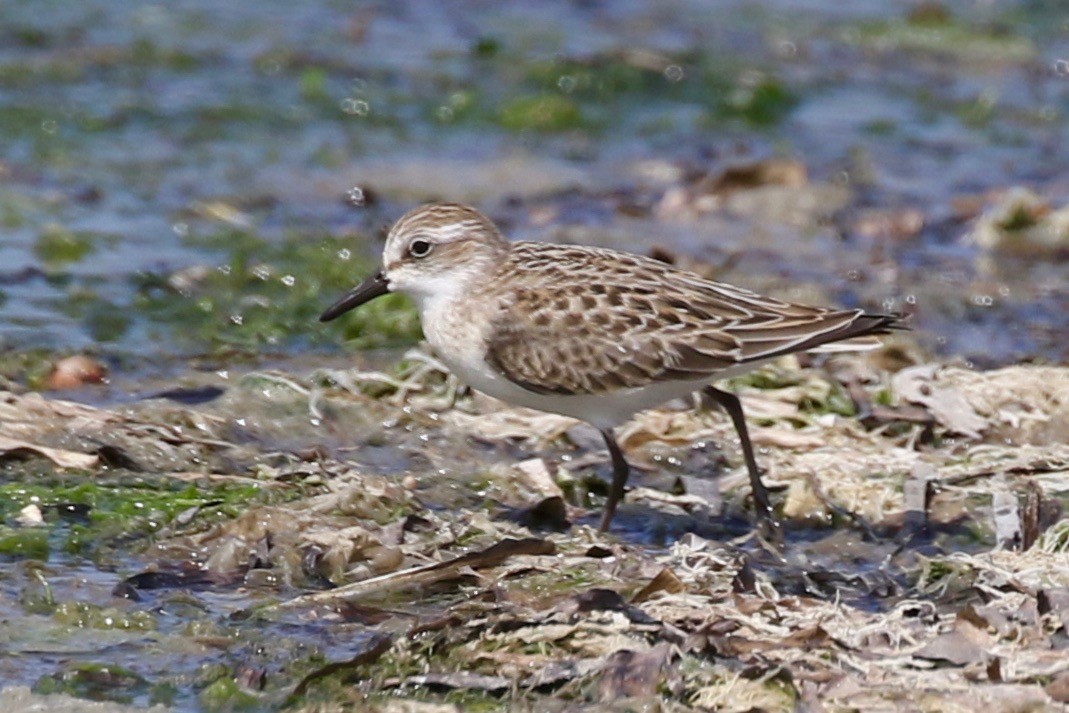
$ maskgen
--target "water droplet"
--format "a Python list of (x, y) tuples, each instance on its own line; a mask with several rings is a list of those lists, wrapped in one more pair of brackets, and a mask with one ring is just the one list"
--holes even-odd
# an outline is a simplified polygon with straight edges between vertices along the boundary
[(571, 93), (576, 88), (577, 82), (575, 78), (569, 75), (562, 75), (558, 80), (557, 84), (560, 90), (565, 93)]
[(665, 77), (671, 82), (680, 82), (684, 77), (684, 71), (682, 67), (673, 64), (665, 68), (664, 73)]
[[(355, 207), (362, 207), (366, 205), (366, 200), (367, 198), (364, 190), (361, 187), (355, 186), (347, 190), (346, 197), (349, 203)], [(349, 259), (348, 251), (345, 251), (346, 255), (343, 257), (340, 250), (338, 255), (344, 259)]]
[(172, 225), (172, 231), (177, 235), (181, 237), (186, 237), (189, 233), (189, 224), (182, 222), (178, 222)]
[(287, 274), (281, 278), (281, 281), (285, 286), (290, 287), (294, 286), (296, 282), (295, 276)]
[(349, 249), (344, 248), (337, 251), (336, 255), (340, 260), (347, 261), (351, 259), (352, 254)]
[(50, 119), (42, 120), (41, 127), (42, 131), (48, 134), (53, 134), (57, 131), (58, 127), (58, 123), (54, 120)]
[(236, 326), (242, 326), (244, 322), (244, 317), (240, 314), (233, 314), (229, 316), (229, 321)]
[(914, 305), (917, 303), (917, 299), (915, 295), (910, 294), (905, 297), (905, 303), (910, 305)]
[(1064, 59), (1060, 59), (1055, 61), (1053, 66), (1055, 73), (1061, 76), (1069, 77), (1069, 60)]
[(340, 102), (340, 107), (343, 112), (350, 115), (359, 116), (365, 116), (369, 113), (370, 107), (369, 103), (365, 100), (352, 97), (347, 97)]

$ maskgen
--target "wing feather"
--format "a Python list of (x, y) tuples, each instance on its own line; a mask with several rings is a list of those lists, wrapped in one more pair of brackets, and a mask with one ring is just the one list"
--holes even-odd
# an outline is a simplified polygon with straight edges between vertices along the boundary
[(504, 376), (526, 389), (539, 393), (594, 394), (673, 380), (714, 380), (718, 372), (742, 364), (887, 331), (899, 325), (894, 315), (870, 315), (858, 310), (834, 310), (782, 302), (725, 284), (713, 282), (651, 259), (599, 249), (534, 243), (516, 243), (505, 268), (488, 283), (487, 290), (498, 297), (500, 309), (486, 340), (486, 360)]

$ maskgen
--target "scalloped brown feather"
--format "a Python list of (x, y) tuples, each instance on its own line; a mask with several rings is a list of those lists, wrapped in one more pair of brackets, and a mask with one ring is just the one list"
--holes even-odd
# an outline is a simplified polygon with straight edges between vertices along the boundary
[(668, 381), (715, 380), (717, 373), (742, 364), (815, 348), (824, 344), (887, 332), (899, 324), (896, 316), (805, 306), (765, 297), (731, 285), (709, 281), (697, 275), (649, 258), (598, 248), (522, 242), (513, 244), (508, 258), (480, 291), (480, 298), (497, 301), (500, 310), (486, 341), (486, 360), (505, 377), (531, 391), (549, 394), (596, 394)]

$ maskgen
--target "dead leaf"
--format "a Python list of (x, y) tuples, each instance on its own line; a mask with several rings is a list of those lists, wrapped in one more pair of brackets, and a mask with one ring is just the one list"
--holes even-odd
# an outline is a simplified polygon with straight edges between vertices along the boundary
[(536, 538), (515, 539), (507, 538), (486, 549), (442, 562), (395, 572), (359, 581), (336, 589), (304, 595), (281, 603), (281, 607), (290, 607), (332, 603), (342, 600), (349, 600), (417, 586), (424, 586), (455, 577), (465, 568), (478, 569), (498, 566), (511, 557), (521, 555), (550, 555), (556, 551), (552, 541)]
[(0, 436), (0, 458), (16, 458), (29, 456), (43, 456), (62, 468), (83, 469), (91, 469), (99, 465), (99, 456), (43, 446), (16, 439)]
[(1058, 675), (1044, 687), (1044, 691), (1054, 700), (1061, 703), (1069, 703), (1069, 671), (1064, 671)]
[(751, 440), (754, 445), (790, 449), (804, 449), (815, 448), (825, 445), (825, 438), (819, 435), (805, 433), (795, 430), (790, 430), (782, 428), (768, 427), (764, 428), (751, 428)]
[(561, 605), (558, 610), (568, 613), (582, 613), (596, 611), (617, 611), (623, 613), (632, 623), (643, 624), (651, 624), (657, 622), (641, 610), (629, 603), (616, 591), (604, 588), (593, 588), (576, 595)]
[(620, 650), (613, 653), (609, 658), (598, 685), (598, 697), (600, 702), (609, 703), (624, 698), (638, 698), (650, 696), (656, 693), (663, 677), (665, 668), (673, 654), (669, 644), (659, 644), (645, 651)]
[(419, 675), (409, 676), (402, 681), (403, 685), (420, 685), (440, 688), (466, 690), (478, 690), (490, 692), (501, 691), (508, 689), (514, 685), (514, 681), (500, 676), (491, 676), (461, 671), (445, 673), (431, 673)]
[(46, 380), (46, 386), (53, 390), (66, 390), (79, 388), (87, 384), (102, 383), (106, 376), (106, 368), (99, 361), (84, 355), (75, 355), (61, 359), (54, 364)]
[(808, 181), (807, 170), (804, 164), (797, 160), (773, 158), (749, 163), (741, 163), (725, 167), (719, 174), (702, 179), (695, 187), (695, 192), (699, 194), (726, 194), (736, 191), (753, 189), (761, 186), (774, 185), (798, 188), (805, 185)]
[(968, 604), (957, 614), (958, 618), (969, 622), (983, 631), (990, 629), (1002, 636), (1009, 633), (1012, 626), (1008, 618), (993, 604), (978, 607), (973, 604)]
[(960, 617), (955, 623), (952, 630), (936, 637), (913, 654), (914, 657), (959, 666), (979, 663), (985, 660), (988, 648), (993, 644), (991, 637)]
[(601, 669), (607, 664), (603, 657), (570, 660), (564, 660), (552, 661), (542, 667), (531, 677), (523, 681), (523, 686), (527, 688), (534, 688), (553, 685), (583, 677)]
[(813, 626), (804, 628), (794, 632), (780, 640), (779, 645), (788, 648), (797, 648), (805, 650), (810, 650), (816, 648), (824, 648), (834, 641), (825, 629), (819, 625)]
[(1038, 614), (1043, 615), (1050, 613), (1054, 614), (1061, 623), (1064, 632), (1069, 635), (1069, 587), (1059, 587), (1042, 589), (1038, 592), (1037, 599)]
[(662, 592), (666, 592), (672, 594), (683, 592), (686, 588), (682, 581), (678, 578), (672, 570), (668, 568), (664, 568), (644, 587), (632, 597), (631, 602), (635, 604), (649, 600), (655, 594)]
[(1022, 537), (1021, 546), (1022, 550), (1029, 550), (1043, 532), (1042, 521), (1043, 490), (1035, 481), (1029, 480), (1026, 485), (1025, 502), (1021, 513)]
[(522, 476), (521, 481), (534, 492), (547, 498), (558, 497), (563, 497), (563, 492), (552, 475), (544, 459), (540, 458), (534, 458), (517, 463), (513, 466)]
[(987, 663), (985, 669), (985, 673), (989, 681), (995, 682), (999, 682), (1003, 681), (1002, 674), (1001, 658), (993, 655)]
[(938, 365), (921, 365), (904, 369), (892, 377), (892, 385), (895, 392), (901, 399), (924, 406), (940, 424), (952, 432), (974, 438), (980, 438), (981, 432), (988, 427), (988, 420), (977, 413), (961, 391), (951, 386), (945, 386), (937, 383)]

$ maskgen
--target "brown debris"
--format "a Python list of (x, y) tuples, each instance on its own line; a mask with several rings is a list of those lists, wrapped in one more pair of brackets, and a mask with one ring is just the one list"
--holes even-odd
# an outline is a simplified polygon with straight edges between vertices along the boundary
[(91, 357), (83, 355), (75, 355), (58, 360), (54, 363), (46, 379), (46, 387), (52, 390), (67, 390), (76, 389), (88, 384), (94, 384), (103, 382), (107, 374), (106, 367), (99, 361)]
[(364, 597), (383, 594), (387, 592), (427, 585), (456, 577), (464, 570), (497, 567), (510, 557), (522, 555), (552, 555), (555, 550), (554, 544), (544, 539), (528, 538), (520, 540), (508, 538), (486, 549), (426, 566), (412, 568), (370, 578), (328, 591), (309, 594), (284, 602), (281, 606), (292, 607), (334, 603), (338, 601), (350, 601)]
[(651, 581), (632, 597), (631, 603), (640, 603), (649, 600), (656, 594), (661, 592), (665, 592), (669, 594), (677, 594), (685, 591), (685, 586), (670, 568), (663, 568)]
[(1062, 254), (1069, 250), (1069, 205), (1054, 209), (1049, 202), (1026, 188), (1014, 187), (997, 196), (994, 203), (976, 219), (967, 237), (969, 241), (985, 249), (999, 252), (1037, 257)]
[(951, 631), (940, 635), (926, 644), (912, 655), (918, 658), (947, 663), (958, 666), (963, 666), (984, 661), (993, 643), (991, 637), (980, 630), (963, 618), (959, 618)]
[(725, 194), (740, 190), (746, 190), (769, 185), (773, 185), (797, 188), (808, 184), (808, 173), (804, 164), (798, 160), (772, 158), (750, 163), (741, 163), (728, 166), (718, 173), (707, 176), (699, 181), (694, 188), (697, 193)]
[(613, 653), (607, 661), (598, 685), (598, 700), (603, 703), (608, 703), (625, 698), (642, 698), (654, 695), (661, 684), (667, 666), (672, 656), (671, 646), (665, 644), (660, 644), (645, 651), (620, 650)]
[(35, 456), (47, 458), (61, 468), (91, 469), (99, 463), (99, 456), (38, 445), (25, 441), (10, 438), (0, 435), (0, 459), (30, 457)]
[[(538, 539), (500, 507), (541, 503), (558, 514), (579, 509), (571, 487), (604, 462), (604, 450), (567, 419), (506, 407), (487, 399), (461, 396), (430, 360), (414, 378), (355, 372), (325, 388), (276, 374), (252, 396), (295, 406), (302, 421), (314, 410), (338, 431), (391, 418), (401, 425), (378, 431), (389, 444), (416, 429), (467, 447), (469, 435), (496, 442), (516, 439), (546, 455), (518, 469), (507, 459), (489, 465), (485, 448), (450, 461), (426, 442), (420, 445), (435, 479), (476, 470), (493, 484), (437, 509), (425, 476), (415, 465), (402, 476), (376, 474), (327, 443), (321, 426), (310, 443), (286, 452), (243, 451), (229, 440), (234, 408), (249, 411), (237, 384), (210, 402), (97, 409), (34, 395), (0, 394), (0, 436), (36, 458), (45, 447), (97, 459), (102, 439), (148, 471), (166, 463), (155, 451), (198, 457), (199, 470), (179, 458), (165, 472), (177, 480), (238, 479), (265, 487), (302, 487), (301, 498), (251, 506), (240, 517), (208, 525), (194, 512), (174, 520), (144, 555), (164, 566), (197, 553), (187, 568), (150, 568), (116, 587), (119, 597), (157, 596), (148, 589), (180, 588), (193, 595), (220, 584), (279, 597), (284, 617), (307, 617), (345, 633), (373, 627), (378, 638), (359, 640), (353, 658), (325, 667), (299, 684), (301, 694), (326, 674), (344, 678), (361, 701), (388, 688), (419, 685), (421, 698), (462, 690), (499, 697), (503, 706), (538, 708), (552, 696), (573, 707), (660, 706), (668, 710), (893, 710), (914, 705), (929, 710), (1054, 710), (1065, 695), (1069, 523), (1055, 514), (1069, 473), (1067, 369), (1025, 366), (988, 372), (935, 366), (903, 377), (905, 391), (869, 361), (855, 360), (850, 369), (801, 368), (795, 360), (772, 365), (773, 385), (734, 384), (767, 448), (759, 456), (778, 502), (812, 525), (803, 542), (788, 535), (781, 552), (765, 552), (741, 528), (746, 480), (731, 424), (722, 414), (696, 411), (682, 403), (641, 414), (620, 431), (638, 472), (626, 506), (641, 514), (644, 533), (663, 537), (663, 547), (636, 542), (628, 530), (601, 536), (582, 523)], [(831, 374), (854, 373), (851, 395), (858, 404), (896, 399), (925, 417), (864, 421), (823, 409), (842, 394)], [(1021, 549), (996, 548), (991, 502), (1015, 500)], [(359, 384), (384, 377), (397, 381), (389, 395), (373, 400)], [(291, 587), (324, 586), (323, 576), (340, 587), (290, 599)], [(905, 532), (864, 526), (865, 521), (892, 524), (905, 519)], [(722, 521), (707, 516), (715, 493), (724, 510)], [(254, 689), (263, 678), (255, 666), (241, 673)], [(663, 493), (678, 476), (686, 495)], [(265, 691), (285, 673), (272, 670)], [(707, 535), (678, 534), (686, 526)]]
[(1065, 671), (1059, 674), (1044, 687), (1044, 691), (1048, 695), (1055, 701), (1062, 703), (1069, 703), (1069, 671)]

